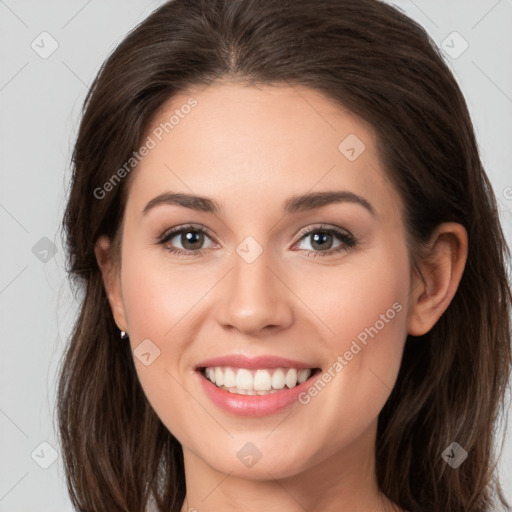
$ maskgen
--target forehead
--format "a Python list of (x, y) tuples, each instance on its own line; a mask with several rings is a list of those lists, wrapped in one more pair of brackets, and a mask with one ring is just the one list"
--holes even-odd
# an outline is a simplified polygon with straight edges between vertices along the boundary
[(131, 187), (137, 202), (148, 201), (156, 195), (169, 190), (219, 197), (221, 201), (230, 197), (242, 202), (268, 201), (286, 196), (318, 190), (344, 189), (373, 198), (378, 210), (383, 208), (386, 199), (399, 200), (387, 179), (379, 161), (372, 127), (318, 91), (299, 86), (278, 85), (252, 86), (228, 82), (192, 88), (175, 95), (161, 107), (147, 128), (144, 139), (153, 141), (152, 148), (133, 172)]

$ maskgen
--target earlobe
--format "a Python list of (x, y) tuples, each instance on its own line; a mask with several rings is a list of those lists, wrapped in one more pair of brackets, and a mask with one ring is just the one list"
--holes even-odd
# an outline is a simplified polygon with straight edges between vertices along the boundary
[(448, 307), (456, 292), (463, 274), (467, 258), (468, 243), (466, 230), (460, 223), (448, 222), (438, 226), (434, 232), (429, 246), (431, 251), (420, 264), (424, 281), (417, 275), (411, 284), (408, 323), (408, 333), (415, 336), (423, 335), (431, 329)]
[(112, 250), (112, 245), (110, 239), (104, 235), (99, 237), (95, 245), (95, 253), (97, 262), (100, 269), (107, 297), (116, 323), (120, 331), (128, 331), (121, 291), (120, 282), (120, 278), (117, 265), (113, 259)]

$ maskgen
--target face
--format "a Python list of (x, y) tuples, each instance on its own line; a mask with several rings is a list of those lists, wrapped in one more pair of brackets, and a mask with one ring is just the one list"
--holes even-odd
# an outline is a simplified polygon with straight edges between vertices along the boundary
[(378, 416), (396, 381), (406, 336), (411, 283), (400, 197), (386, 178), (376, 150), (374, 134), (370, 127), (319, 93), (306, 88), (282, 86), (257, 87), (224, 82), (181, 93), (164, 106), (146, 133), (149, 151), (132, 173), (122, 230), (121, 261), (117, 284), (110, 297), (117, 323), (129, 333), (139, 380), (154, 410), (188, 453), (215, 470), (251, 478), (288, 477), (339, 457), (347, 460), (373, 448)]

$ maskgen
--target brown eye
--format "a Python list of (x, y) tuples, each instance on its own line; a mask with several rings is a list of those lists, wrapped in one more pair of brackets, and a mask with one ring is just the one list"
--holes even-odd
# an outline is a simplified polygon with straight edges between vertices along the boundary
[[(311, 229), (303, 234), (300, 240), (310, 240), (310, 245), (311, 249), (302, 249), (309, 252), (313, 257), (330, 255), (348, 250), (356, 245), (356, 239), (349, 233), (336, 228), (325, 228), (321, 227)], [(339, 242), (338, 245), (333, 246), (337, 238)]]
[(183, 226), (185, 227), (175, 228), (170, 231), (168, 231), (161, 236), (158, 243), (164, 245), (169, 252), (187, 256), (193, 256), (202, 254), (205, 241), (210, 238), (202, 228), (191, 226)]
[(185, 230), (181, 232), (179, 240), (185, 250), (192, 250), (200, 248), (204, 242), (204, 234), (196, 230)]

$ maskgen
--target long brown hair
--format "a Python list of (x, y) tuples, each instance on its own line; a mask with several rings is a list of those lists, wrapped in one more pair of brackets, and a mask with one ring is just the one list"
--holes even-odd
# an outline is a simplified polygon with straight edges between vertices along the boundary
[[(447, 65), (423, 28), (390, 5), (374, 0), (173, 0), (161, 6), (123, 40), (100, 69), (87, 95), (72, 160), (73, 170), (69, 198), (63, 221), (68, 255), (68, 271), (81, 295), (82, 303), (60, 371), (57, 408), (61, 443), (71, 501), (80, 511), (143, 512), (151, 500), (158, 511), (180, 511), (185, 495), (184, 467), (181, 446), (152, 410), (139, 383), (128, 343), (120, 342), (94, 252), (94, 244), (102, 233), (118, 241), (130, 175), (98, 193), (139, 147), (149, 122), (167, 100), (190, 86), (210, 84), (222, 77), (250, 84), (300, 84), (321, 92), (374, 127), (380, 156), (388, 176), (403, 199), (411, 263), (415, 269), (422, 247), (438, 224), (449, 220), (462, 224), (468, 232), (468, 260), (458, 289), (448, 308), (428, 334), (418, 337), (408, 336), (398, 380), (379, 417), (376, 453), (378, 483), (383, 493), (407, 511), (484, 512), (507, 506), (495, 473), (495, 426), (499, 419), (511, 369), (510, 314), (512, 299), (506, 268), (510, 254), (499, 221), (496, 199), (481, 162), (471, 120), (463, 95)], [(470, 454), (467, 460), (455, 470), (440, 455), (455, 440)]]

